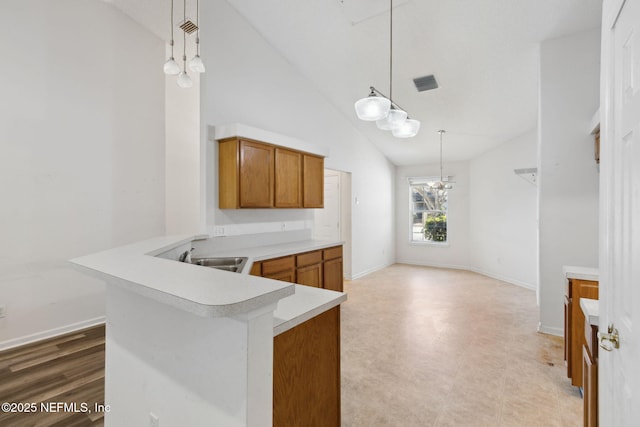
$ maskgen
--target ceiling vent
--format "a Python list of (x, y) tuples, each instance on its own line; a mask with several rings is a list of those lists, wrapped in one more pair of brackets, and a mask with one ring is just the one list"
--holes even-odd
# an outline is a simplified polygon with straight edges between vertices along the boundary
[(436, 80), (434, 75), (429, 75), (421, 77), (417, 78), (414, 78), (413, 81), (418, 91), (421, 92), (438, 88), (438, 84)]
[(183, 22), (179, 24), (179, 26), (184, 32), (188, 34), (192, 34), (194, 32), (198, 29), (197, 25), (192, 22), (192, 21), (188, 19)]

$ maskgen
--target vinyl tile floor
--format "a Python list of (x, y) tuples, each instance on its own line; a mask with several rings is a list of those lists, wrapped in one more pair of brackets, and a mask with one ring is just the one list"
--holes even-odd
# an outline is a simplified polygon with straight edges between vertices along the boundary
[(342, 426), (518, 426), (583, 426), (583, 402), (577, 388), (571, 386), (563, 362), (563, 338), (537, 333), (538, 317), (535, 292), (472, 272), (397, 264), (357, 280), (344, 282), (348, 298), (341, 310), (342, 380)]

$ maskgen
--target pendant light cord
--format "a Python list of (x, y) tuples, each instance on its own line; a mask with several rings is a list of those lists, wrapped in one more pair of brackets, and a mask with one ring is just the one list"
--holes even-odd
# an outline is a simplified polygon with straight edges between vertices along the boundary
[[(185, 75), (186, 73), (186, 31), (183, 30), (183, 64)], [(184, 0), (183, 3), (183, 22), (186, 22), (186, 0)]]
[(197, 0), (196, 5), (196, 28), (197, 26), (196, 35), (196, 55), (200, 56), (199, 55), (199, 0)]
[(389, 65), (390, 73), (389, 71), (390, 79), (390, 87), (389, 98), (392, 99), (392, 87), (393, 65), (393, 0), (390, 0), (390, 56)]
[(171, 58), (175, 57), (174, 56), (174, 8), (174, 4), (173, 0), (171, 0), (171, 20), (170, 18), (171, 26), (171, 44), (170, 42), (171, 48)]

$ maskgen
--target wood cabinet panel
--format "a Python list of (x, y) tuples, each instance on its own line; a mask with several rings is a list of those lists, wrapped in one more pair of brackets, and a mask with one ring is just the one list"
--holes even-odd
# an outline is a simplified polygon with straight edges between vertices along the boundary
[(340, 410), (340, 316), (339, 307), (335, 307), (274, 338), (273, 401), (273, 427), (304, 426), (338, 427), (341, 423)]
[(296, 266), (301, 267), (313, 264), (318, 264), (322, 262), (323, 258), (323, 253), (322, 249), (317, 251), (309, 252), (296, 255)]
[(257, 276), (262, 276), (262, 264), (259, 262), (254, 262), (252, 266), (250, 271), (250, 275)]
[(324, 205), (324, 158), (307, 154), (304, 154), (303, 159), (303, 207), (308, 208), (322, 208)]
[(240, 140), (240, 183), (239, 187), (240, 195), (240, 208), (268, 208), (274, 206), (274, 148), (271, 146), (244, 140)]
[(262, 274), (265, 276), (270, 276), (276, 273), (284, 271), (289, 271), (293, 272), (295, 268), (295, 260), (294, 256), (288, 256), (284, 257), (278, 258), (262, 261)]
[(568, 356), (567, 362), (568, 366), (568, 373), (574, 386), (582, 387), (583, 375), (583, 360), (582, 349), (585, 342), (585, 318), (580, 305), (580, 298), (599, 299), (598, 282), (594, 281), (577, 279), (569, 279), (569, 299), (568, 318), (565, 318), (565, 323), (569, 326), (565, 333), (565, 345), (569, 345), (570, 349), (564, 349)]
[(343, 248), (340, 244), (340, 246), (337, 246), (329, 248), (323, 250), (323, 258), (324, 260), (328, 260), (338, 258), (342, 258), (343, 256)]
[(327, 289), (340, 292), (343, 292), (343, 265), (342, 258), (335, 258), (337, 259), (328, 260), (324, 262), (324, 288)]
[(586, 346), (583, 346), (582, 359), (583, 383), (583, 390), (584, 426), (587, 427), (598, 427), (598, 378), (597, 365), (596, 361), (592, 356)]
[(218, 145), (218, 170), (219, 190), (218, 201), (220, 209), (235, 208), (239, 208), (239, 142), (236, 138), (220, 141)]
[(296, 278), (295, 283), (303, 285), (321, 288), (323, 287), (323, 264), (321, 263), (311, 265), (297, 268), (296, 273)]
[(295, 270), (292, 269), (270, 274), (263, 274), (263, 277), (286, 282), (292, 283), (296, 283), (295, 276)]
[(275, 148), (275, 207), (282, 208), (302, 208), (302, 153), (296, 152), (280, 148)]

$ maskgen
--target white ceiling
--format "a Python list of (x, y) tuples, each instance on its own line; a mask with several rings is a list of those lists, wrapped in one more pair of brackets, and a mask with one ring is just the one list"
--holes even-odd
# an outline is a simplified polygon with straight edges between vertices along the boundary
[[(389, 94), (389, 2), (385, 0), (226, 0), (240, 13), (310, 81), (310, 90), (317, 90), (348, 117), (395, 165), (438, 162), (438, 129), (447, 129), (444, 139), (445, 161), (469, 159), (501, 143), (534, 129), (537, 125), (539, 42), (600, 26), (601, 0), (395, 0), (393, 19), (393, 99), (423, 124), (420, 133), (412, 139), (397, 139), (375, 127), (375, 123), (358, 121), (352, 103), (368, 94), (368, 87), (372, 85), (384, 93)], [(108, 0), (162, 38), (169, 39), (169, 0)], [(434, 73), (440, 87), (432, 91), (418, 93), (411, 79)], [(175, 1), (181, 12), (182, 3)], [(187, 16), (196, 15), (188, 9)]]

